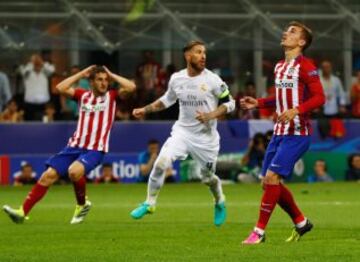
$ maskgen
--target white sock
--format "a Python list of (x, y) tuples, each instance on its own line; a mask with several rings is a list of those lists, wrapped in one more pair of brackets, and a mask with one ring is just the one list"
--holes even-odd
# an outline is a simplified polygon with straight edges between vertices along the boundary
[(265, 232), (263, 229), (256, 227), (255, 226), (254, 230), (256, 233), (262, 236), (266, 233)]
[(297, 228), (301, 228), (306, 225), (307, 221), (307, 218), (305, 218), (302, 222), (298, 223), (295, 225)]
[(215, 203), (221, 203), (225, 201), (225, 198), (223, 193), (221, 181), (218, 176), (214, 175), (213, 175), (209, 184), (209, 187), (211, 192), (214, 197), (215, 201)]
[(146, 203), (150, 205), (155, 205), (156, 203), (157, 198), (161, 188), (163, 186), (165, 178), (165, 172), (161, 169), (153, 168), (153, 169), (150, 174), (148, 184), (147, 192), (147, 196)]

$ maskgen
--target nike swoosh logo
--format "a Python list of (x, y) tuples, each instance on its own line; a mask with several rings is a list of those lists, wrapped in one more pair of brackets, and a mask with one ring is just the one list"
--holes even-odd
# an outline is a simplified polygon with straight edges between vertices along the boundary
[(280, 165), (275, 164), (271, 164), (272, 167), (280, 167)]

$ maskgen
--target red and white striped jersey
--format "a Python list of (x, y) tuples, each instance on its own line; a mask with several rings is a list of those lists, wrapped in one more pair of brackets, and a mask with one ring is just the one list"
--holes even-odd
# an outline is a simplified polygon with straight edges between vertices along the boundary
[(280, 122), (276, 122), (274, 128), (274, 135), (308, 135), (311, 133), (311, 129), (309, 113), (314, 109), (323, 105), (325, 101), (323, 90), (316, 67), (313, 64), (310, 59), (309, 59), (301, 55), (288, 62), (284, 60), (277, 63), (274, 70), (275, 78), (275, 82), (276, 96), (262, 99), (258, 99), (259, 107), (276, 107), (276, 112), (278, 116), (289, 109), (298, 108), (299, 114), (292, 120), (286, 123)]
[(69, 139), (68, 146), (72, 147), (76, 147), (99, 151), (108, 152), (110, 132), (114, 121), (116, 106), (117, 90), (111, 90), (102, 96), (96, 97), (92, 91), (88, 91), (84, 89), (76, 89), (73, 99), (77, 100), (79, 105), (79, 117), (76, 130), (71, 138)]

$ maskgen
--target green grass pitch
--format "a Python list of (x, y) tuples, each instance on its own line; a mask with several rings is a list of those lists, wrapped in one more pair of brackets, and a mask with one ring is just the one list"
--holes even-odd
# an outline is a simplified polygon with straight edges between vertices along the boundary
[[(224, 190), (227, 197), (228, 219), (224, 226), (217, 228), (213, 225), (213, 208), (212, 199), (207, 188), (200, 184), (185, 184), (165, 185), (160, 195), (157, 210), (154, 215), (146, 216), (143, 220), (135, 221), (129, 216), (129, 212), (145, 198), (146, 185), (88, 185), (88, 195), (94, 205), (85, 222), (80, 225), (69, 225), (74, 208), (74, 196), (71, 186), (54, 186), (42, 201), (34, 208), (29, 221), (22, 225), (13, 224), (3, 211), (0, 215), (0, 261), (143, 261), (294, 261), (360, 261), (360, 184), (335, 183), (331, 184), (291, 184), (290, 187), (304, 212), (315, 224), (314, 230), (297, 243), (284, 243), (292, 228), (291, 221), (280, 208), (276, 208), (267, 230), (267, 240), (265, 244), (254, 246), (241, 246), (241, 242), (249, 233), (257, 218), (261, 190), (259, 185), (225, 185)], [(0, 187), (0, 204), (20, 205), (30, 187)]]

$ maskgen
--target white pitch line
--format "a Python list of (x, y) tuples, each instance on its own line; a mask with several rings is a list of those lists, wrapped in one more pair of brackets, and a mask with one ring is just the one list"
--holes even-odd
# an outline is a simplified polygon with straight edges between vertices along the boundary
[[(191, 208), (206, 208), (214, 206), (210, 200), (209, 202), (185, 203), (158, 203), (158, 207), (171, 208), (182, 208), (186, 207)], [(332, 201), (334, 202), (328, 201), (322, 202), (301, 202), (300, 205), (303, 206), (360, 206), (360, 202), (350, 202)], [(138, 203), (131, 204), (127, 203), (99, 203), (93, 202), (93, 207), (106, 208), (134, 208)], [(41, 204), (41, 203), (36, 207), (41, 208), (71, 208), (74, 206), (70, 204), (61, 204), (63, 203), (55, 204), (45, 204), (47, 203)], [(248, 202), (232, 203), (227, 202), (226, 205), (229, 207), (255, 206), (259, 206), (259, 202)]]

